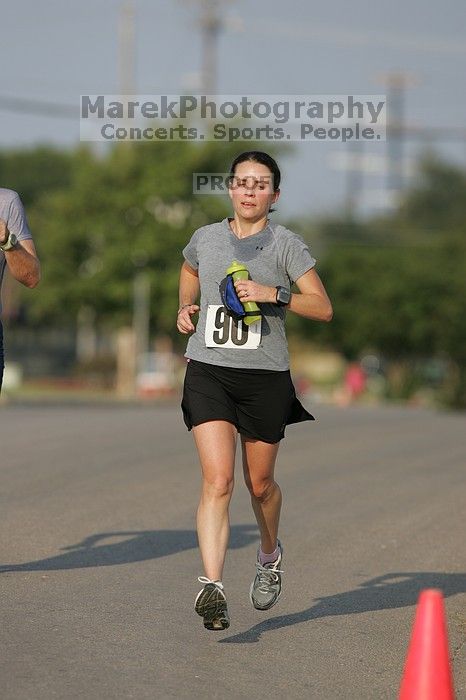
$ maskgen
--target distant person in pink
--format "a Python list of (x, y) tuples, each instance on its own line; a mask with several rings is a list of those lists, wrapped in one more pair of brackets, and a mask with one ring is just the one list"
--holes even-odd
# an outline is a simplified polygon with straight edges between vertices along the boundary
[(350, 402), (356, 399), (365, 391), (366, 385), (366, 375), (359, 363), (354, 362), (349, 365), (345, 374), (344, 383), (348, 401)]

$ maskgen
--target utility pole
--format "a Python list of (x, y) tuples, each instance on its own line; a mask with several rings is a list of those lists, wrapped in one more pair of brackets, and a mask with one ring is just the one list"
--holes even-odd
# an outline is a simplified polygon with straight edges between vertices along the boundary
[[(386, 128), (387, 138), (383, 169), (385, 180), (385, 194), (391, 200), (396, 200), (403, 190), (405, 183), (405, 142), (415, 136), (414, 129), (408, 126), (405, 119), (405, 104), (406, 88), (416, 82), (413, 75), (406, 73), (389, 73), (378, 77), (378, 81), (384, 84), (386, 88), (387, 104), (387, 119)], [(364, 174), (376, 172), (370, 160), (366, 160), (364, 141), (348, 144), (346, 170), (345, 210), (349, 219), (353, 218), (357, 214), (358, 202), (363, 198)], [(417, 136), (427, 133), (427, 128), (420, 127), (417, 131)]]
[(201, 49), (202, 53), (201, 66), (201, 76), (202, 94), (208, 95), (212, 95), (216, 94), (217, 88), (217, 77), (218, 73), (217, 69), (218, 59), (218, 39), (222, 26), (222, 22), (220, 18), (220, 4), (219, 0), (201, 0), (201, 15), (200, 19), (201, 33)]
[(398, 194), (402, 191), (404, 182), (404, 135), (405, 113), (405, 92), (408, 82), (407, 76), (401, 73), (393, 73), (388, 75), (386, 79), (387, 91), (387, 113), (388, 117), (387, 126), (387, 186), (389, 193), (393, 193)]
[(148, 272), (141, 266), (136, 272), (133, 283), (133, 328), (135, 340), (136, 361), (139, 362), (144, 354), (148, 352), (149, 348), (150, 318), (150, 281)]
[(402, 192), (405, 180), (404, 158), (405, 154), (405, 141), (408, 134), (405, 111), (406, 89), (417, 82), (416, 77), (408, 73), (393, 72), (380, 76), (380, 81), (386, 86), (387, 102), (387, 189), (389, 194), (398, 195)]
[(352, 220), (357, 218), (359, 201), (362, 193), (364, 184), (363, 177), (363, 168), (358, 166), (362, 165), (364, 141), (359, 142), (346, 144), (347, 147), (346, 152), (347, 163), (346, 168), (346, 176), (345, 209), (346, 215), (348, 219)]
[(217, 94), (218, 84), (218, 41), (220, 33), (224, 25), (221, 16), (221, 6), (225, 0), (195, 0), (199, 10), (199, 18), (197, 23), (200, 28), (201, 48), (201, 78), (200, 85), (201, 93), (205, 95), (213, 95)]
[(135, 94), (135, 86), (136, 82), (135, 73), (135, 13), (133, 0), (124, 0), (120, 7), (119, 20), (119, 43), (118, 47), (119, 63), (119, 89), (121, 95), (130, 95)]

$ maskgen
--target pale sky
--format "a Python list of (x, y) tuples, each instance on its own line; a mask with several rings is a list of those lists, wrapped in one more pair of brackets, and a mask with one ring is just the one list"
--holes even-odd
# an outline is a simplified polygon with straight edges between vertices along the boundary
[[(463, 86), (466, 73), (465, 0), (447, 0), (443, 4), (425, 0), (394, 0), (390, 3), (373, 0), (335, 0), (331, 3), (271, 0), (223, 2), (224, 27), (218, 45), (218, 93), (235, 95), (250, 94), (292, 95), (335, 94), (378, 94), (386, 92), (381, 77), (389, 72), (403, 72), (409, 75), (404, 117), (409, 125), (466, 127), (466, 93)], [(121, 0), (19, 0), (3, 4), (1, 15), (0, 145), (1, 149), (43, 143), (72, 147), (79, 142), (79, 122), (73, 120), (10, 112), (1, 105), (1, 97), (13, 97), (79, 105), (79, 94), (119, 93), (118, 48), (118, 19)], [(136, 23), (136, 89), (139, 94), (171, 94), (195, 92), (195, 79), (200, 67), (200, 37), (195, 25), (199, 4), (194, 0), (134, 0)], [(284, 214), (319, 214), (338, 211), (345, 198), (346, 175), (334, 166), (348, 150), (343, 144), (327, 143), (294, 143), (294, 152), (281, 160), (283, 178), (280, 211)], [(359, 203), (364, 210), (383, 197), (386, 178), (377, 173), (365, 173)], [(437, 142), (436, 148), (446, 158), (466, 168), (466, 140), (448, 143)], [(420, 142), (410, 142), (405, 149), (407, 171), (413, 169)], [(374, 157), (371, 163), (384, 165), (385, 144), (378, 144), (368, 150)], [(240, 143), (237, 151), (247, 150), (247, 143)]]

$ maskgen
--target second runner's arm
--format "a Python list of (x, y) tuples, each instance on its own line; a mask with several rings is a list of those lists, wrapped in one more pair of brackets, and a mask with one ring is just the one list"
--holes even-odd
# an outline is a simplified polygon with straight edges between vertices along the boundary
[(199, 311), (199, 306), (195, 303), (199, 296), (200, 290), (200, 284), (197, 270), (193, 269), (188, 263), (184, 262), (180, 270), (179, 291), (179, 309), (177, 317), (177, 327), (180, 332), (186, 334), (195, 330), (195, 327), (191, 320), (191, 316)]
[[(40, 264), (34, 244), (32, 240), (28, 239), (21, 241), (18, 240), (15, 246), (4, 253), (7, 264), (10, 272), (15, 279), (28, 288), (33, 288), (40, 282)], [(0, 244), (6, 243), (9, 237), (10, 232), (5, 221), (0, 218)]]

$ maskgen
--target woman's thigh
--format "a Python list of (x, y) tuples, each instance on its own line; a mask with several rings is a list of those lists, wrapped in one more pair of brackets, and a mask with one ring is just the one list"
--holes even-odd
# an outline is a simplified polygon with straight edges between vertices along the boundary
[(211, 482), (221, 479), (233, 480), (235, 460), (237, 433), (236, 427), (231, 422), (220, 420), (214, 420), (202, 423), (192, 428), (194, 438), (198, 453), (204, 479)]

